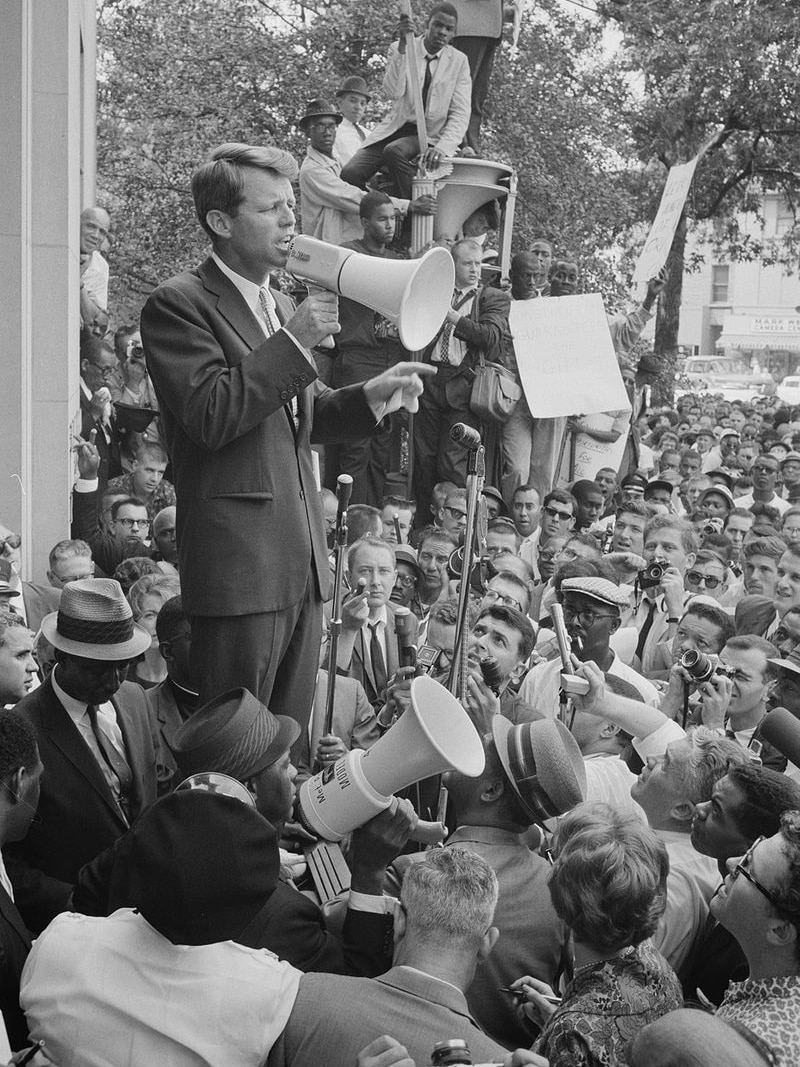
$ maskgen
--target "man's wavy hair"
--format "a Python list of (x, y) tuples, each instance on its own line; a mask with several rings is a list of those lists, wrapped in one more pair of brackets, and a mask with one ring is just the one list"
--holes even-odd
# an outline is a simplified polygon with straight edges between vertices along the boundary
[(207, 224), (207, 214), (214, 209), (232, 216), (236, 215), (244, 197), (244, 177), (247, 168), (255, 168), (292, 181), (297, 180), (298, 170), (296, 161), (290, 153), (273, 146), (253, 146), (240, 143), (225, 143), (213, 150), (209, 160), (199, 166), (192, 176), (191, 183), (196, 213), (201, 226), (213, 242), (217, 237)]

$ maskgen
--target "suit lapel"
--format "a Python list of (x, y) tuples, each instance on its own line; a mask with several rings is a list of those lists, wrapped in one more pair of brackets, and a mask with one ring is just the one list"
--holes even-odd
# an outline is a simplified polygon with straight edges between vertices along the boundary
[(101, 770), (93, 754), (81, 736), (78, 729), (52, 689), (49, 678), (41, 688), (49, 690), (44, 694), (48, 699), (48, 705), (44, 710), (44, 728), (50, 736), (51, 741), (97, 793), (119, 821), (121, 826), (125, 825)]
[(370, 657), (366, 645), (365, 637), (363, 629), (359, 633), (354, 648), (354, 654), (361, 663), (363, 674), (368, 681), (372, 693), (377, 694), (377, 688)]
[(147, 712), (142, 698), (142, 706), (137, 713), (136, 709), (128, 709), (125, 703), (125, 698), (120, 699), (119, 691), (111, 701), (115, 709), (118, 724), (124, 740), (127, 759), (132, 771), (132, 792), (136, 800), (136, 806), (139, 811), (143, 805), (142, 786), (147, 768), (144, 765), (144, 754), (140, 740), (140, 722), (144, 722)]
[(197, 270), (207, 290), (217, 296), (217, 309), (251, 350), (264, 344), (265, 336), (255, 317), (239, 291), (219, 269), (214, 261), (209, 257)]
[(31, 946), (31, 938), (30, 933), (25, 926), (15, 904), (11, 899), (5, 889), (0, 884), (0, 912), (8, 925), (16, 932), (25, 948), (29, 950)]

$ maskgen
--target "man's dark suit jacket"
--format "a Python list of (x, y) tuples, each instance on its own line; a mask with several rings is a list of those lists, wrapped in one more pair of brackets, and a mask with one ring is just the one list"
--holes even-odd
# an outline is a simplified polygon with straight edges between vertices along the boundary
[[(38, 814), (23, 841), (7, 846), (4, 852), (18, 907), (30, 930), (37, 934), (55, 915), (66, 908), (79, 870), (127, 830), (98, 762), (54, 692), (50, 676), (40, 687), (22, 699), (15, 708), (34, 727), (43, 768)], [(157, 757), (160, 748), (142, 688), (126, 681), (112, 699), (133, 775), (131, 797), (132, 819), (169, 787), (169, 775)]]
[[(239, 291), (209, 258), (196, 269), (162, 283), (150, 297), (142, 312), (141, 327), (148, 368), (158, 395), (164, 439), (171, 459), (177, 498), (177, 530), (183, 603), (188, 616), (245, 615), (286, 610), (302, 601), (311, 573), (323, 600), (329, 597), (330, 573), (321, 505), (312, 465), (310, 441), (334, 441), (368, 437), (376, 426), (360, 385), (333, 392), (319, 383), (315, 366), (282, 330), (267, 339)], [(275, 291), (278, 319), (284, 323), (294, 311), (290, 299)], [(297, 397), (300, 424), (296, 434), (284, 407)]]
[(98, 472), (98, 479), (101, 492), (110, 479), (122, 473), (119, 442), (113, 422), (109, 440), (107, 440), (102, 428), (91, 411), (91, 403), (81, 387), (80, 392), (81, 424), (81, 436), (87, 441), (92, 430), (96, 431), (95, 442), (100, 458), (100, 466)]
[(12, 1050), (16, 1051), (28, 1045), (28, 1029), (24, 1014), (19, 1006), (19, 990), (21, 973), (31, 946), (31, 937), (15, 905), (4, 888), (0, 885), (0, 1007)]
[[(463, 341), (467, 348), (467, 353), (462, 363), (454, 370), (445, 383), (445, 395), (451, 406), (458, 408), (468, 408), (473, 378), (473, 368), (479, 363), (479, 354), (483, 354), (485, 360), (495, 362), (500, 360), (504, 342), (508, 336), (508, 322), (510, 299), (508, 294), (491, 287), (479, 287), (469, 313), (461, 317), (454, 327), (453, 336)], [(441, 331), (426, 349), (422, 359), (426, 362), (432, 362), (432, 357), (441, 335)]]
[[(363, 628), (356, 636), (350, 667), (344, 673), (358, 681), (363, 687), (371, 704), (378, 708), (383, 705), (385, 694), (378, 691), (369, 653), (365, 643)], [(391, 602), (387, 604), (387, 620), (385, 632), (387, 677), (390, 678), (398, 670), (398, 648), (394, 606)], [(412, 614), (413, 624), (411, 643), (415, 645), (417, 640), (418, 620)]]
[[(175, 734), (185, 721), (180, 712), (169, 677), (155, 686), (145, 690), (145, 699), (153, 715), (160, 737), (163, 761), (173, 774), (177, 771), (177, 766), (172, 750), (172, 746)], [(178, 777), (173, 784), (179, 784), (182, 778)]]

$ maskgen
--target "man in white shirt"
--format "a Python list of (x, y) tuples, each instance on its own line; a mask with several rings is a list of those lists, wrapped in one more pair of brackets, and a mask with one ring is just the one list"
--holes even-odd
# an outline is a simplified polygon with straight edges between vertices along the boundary
[[(620, 627), (621, 612), (629, 603), (628, 593), (607, 579), (599, 577), (567, 578), (561, 584), (565, 624), (571, 640), (574, 654), (583, 662), (591, 660), (605, 673), (615, 674), (633, 686), (645, 703), (656, 704), (658, 697), (656, 689), (650, 682), (620, 660), (609, 644), (610, 638)], [(520, 698), (545, 716), (556, 716), (558, 712), (562, 664), (558, 658), (538, 665), (529, 672), (520, 689)]]
[[(364, 189), (370, 177), (385, 163), (394, 182), (393, 194), (409, 200), (416, 167), (412, 162), (421, 152), (421, 165), (428, 170), (437, 168), (444, 159), (455, 154), (466, 132), (470, 117), (471, 81), (467, 57), (450, 44), (457, 31), (457, 12), (451, 4), (439, 2), (433, 5), (424, 36), (412, 37), (409, 17), (402, 15), (399, 24), (399, 41), (391, 46), (383, 82), (383, 91), (393, 104), (388, 116), (373, 129), (362, 147), (343, 169), (342, 176), (345, 181)], [(427, 129), (428, 145), (419, 146), (415, 115), (415, 89), (412, 85), (407, 51), (414, 48)]]
[(514, 491), (511, 503), (511, 515), (518, 533), (522, 539), (518, 553), (532, 569), (536, 578), (539, 578), (538, 565), (538, 550), (541, 533), (540, 523), (541, 507), (541, 498), (535, 486), (527, 484), (517, 487)]
[(82, 324), (91, 329), (97, 323), (107, 323), (109, 266), (101, 252), (102, 247), (108, 236), (110, 225), (110, 217), (104, 209), (92, 207), (83, 210), (80, 219), (80, 305)]
[(61, 914), (38, 940), (22, 975), (21, 997), (34, 1041), (44, 1039), (49, 1054), (62, 1067), (97, 1067), (108, 1064), (129, 1067), (151, 1062), (183, 1067), (193, 1064), (261, 1064), (286, 1024), (297, 994), (301, 972), (269, 951), (248, 947), (248, 930), (263, 919), (279, 881), (280, 867), (276, 830), (259, 813), (234, 797), (192, 790), (173, 793), (148, 809), (129, 836), (126, 871), (135, 908), (121, 908), (108, 917), (90, 917), (71, 913)]
[(756, 458), (751, 469), (751, 474), (753, 481), (753, 488), (751, 492), (735, 500), (735, 507), (749, 508), (756, 502), (763, 503), (774, 508), (782, 514), (789, 510), (791, 505), (788, 501), (782, 500), (775, 490), (780, 468), (780, 459), (770, 453), (763, 453)]
[[(367, 192), (341, 179), (341, 164), (335, 153), (335, 143), (338, 128), (343, 120), (342, 116), (328, 101), (317, 99), (307, 103), (306, 111), (297, 124), (310, 140), (300, 169), (301, 219), (303, 233), (333, 244), (342, 244), (360, 239), (363, 233), (358, 209)], [(404, 215), (408, 210), (431, 215), (435, 210), (435, 199), (424, 195), (415, 201), (412, 208), (409, 199), (391, 198), (396, 211)]]
[(371, 98), (364, 77), (352, 76), (344, 79), (334, 96), (343, 118), (337, 130), (333, 153), (343, 167), (362, 146), (371, 129), (360, 121)]

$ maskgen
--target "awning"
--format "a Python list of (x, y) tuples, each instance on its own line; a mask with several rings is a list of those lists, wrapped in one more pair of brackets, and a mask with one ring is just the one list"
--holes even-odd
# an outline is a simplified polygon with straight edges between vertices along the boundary
[(746, 350), (800, 351), (800, 316), (795, 314), (781, 315), (738, 315), (728, 314), (724, 319), (722, 332), (716, 343), (716, 348), (734, 348)]

